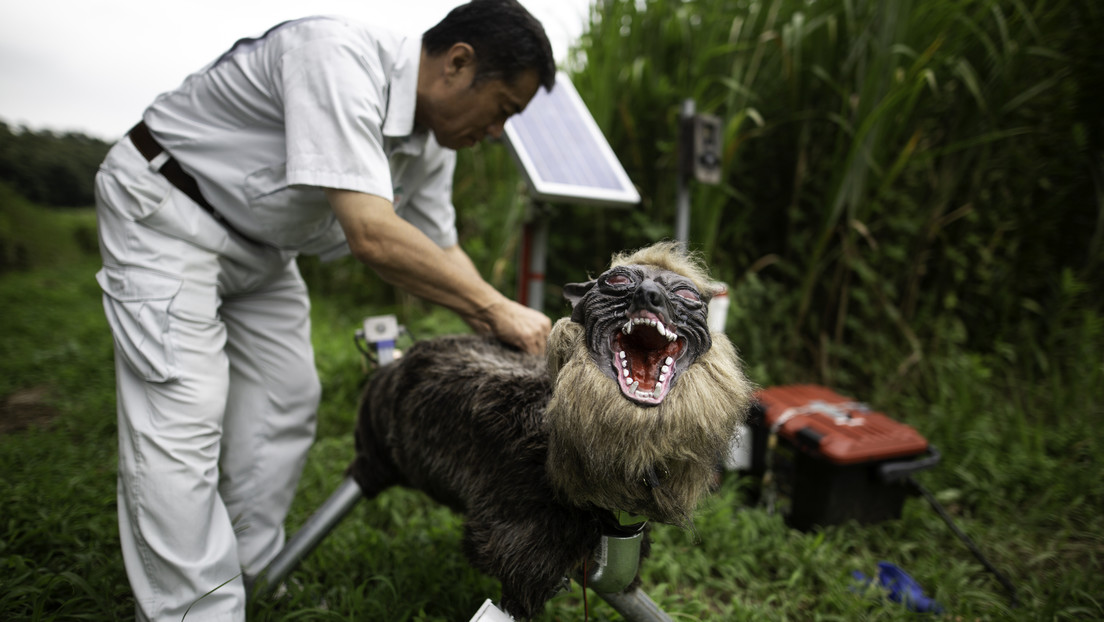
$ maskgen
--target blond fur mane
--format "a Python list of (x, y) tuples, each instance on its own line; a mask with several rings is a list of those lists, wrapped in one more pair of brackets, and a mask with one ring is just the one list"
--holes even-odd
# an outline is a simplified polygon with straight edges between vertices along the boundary
[(624, 252), (613, 255), (610, 267), (638, 264), (650, 265), (680, 274), (691, 280), (697, 289), (708, 296), (716, 295), (719, 286), (709, 276), (700, 255), (683, 249), (679, 243), (667, 241), (658, 243), (630, 252)]
[[(584, 326), (565, 317), (555, 324), (549, 339), (548, 366), (555, 388), (545, 413), (545, 426), (549, 433), (547, 471), (555, 489), (572, 503), (641, 514), (663, 523), (686, 524), (711, 483), (714, 470), (744, 419), (754, 387), (746, 377), (735, 348), (723, 334), (712, 333), (712, 347), (685, 370), (662, 403), (646, 407), (624, 398), (617, 384), (601, 371), (587, 348)], [(713, 292), (712, 283), (700, 262), (673, 243), (661, 243), (635, 252), (616, 255), (611, 265), (647, 264), (678, 273), (692, 280), (702, 292)], [(660, 484), (652, 487), (644, 482), (649, 472), (659, 474)]]

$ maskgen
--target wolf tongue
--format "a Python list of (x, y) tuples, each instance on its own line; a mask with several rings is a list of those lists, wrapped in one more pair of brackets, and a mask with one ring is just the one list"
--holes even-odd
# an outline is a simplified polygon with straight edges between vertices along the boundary
[(631, 378), (637, 380), (640, 384), (639, 388), (646, 390), (653, 390), (659, 379), (661, 369), (667, 358), (677, 358), (681, 346), (679, 342), (669, 342), (653, 330), (638, 330), (629, 335), (619, 335), (617, 339), (618, 347), (626, 354), (624, 368), (631, 370)]

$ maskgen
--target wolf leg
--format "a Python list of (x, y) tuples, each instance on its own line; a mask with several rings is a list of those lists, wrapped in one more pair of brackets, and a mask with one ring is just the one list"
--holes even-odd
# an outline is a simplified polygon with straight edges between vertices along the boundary
[(345, 473), (352, 477), (360, 487), (365, 498), (372, 499), (388, 487), (406, 482), (391, 458), (391, 448), (386, 445), (390, 419), (396, 415), (393, 411), (393, 402), (387, 398), (395, 395), (391, 381), (395, 376), (396, 366), (392, 365), (378, 371), (379, 377), (373, 379), (370, 392), (366, 392), (358, 412), (354, 436), (355, 444), (355, 456)]
[(512, 615), (523, 621), (537, 614), (548, 600), (568, 586), (568, 579), (596, 544), (600, 536), (597, 527), (592, 522), (567, 513), (550, 511), (546, 508), (531, 508), (532, 512), (523, 510), (505, 521), (502, 513), (482, 516), (471, 516), (465, 525), (464, 552), (475, 568), (499, 579), (502, 584), (501, 606)]

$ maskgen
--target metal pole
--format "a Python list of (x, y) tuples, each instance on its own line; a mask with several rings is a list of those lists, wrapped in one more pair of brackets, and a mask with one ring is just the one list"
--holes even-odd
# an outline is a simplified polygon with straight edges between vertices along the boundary
[(683, 101), (680, 114), (679, 135), (679, 166), (676, 208), (677, 206), (675, 234), (676, 239), (684, 248), (687, 244), (689, 235), (690, 205), (690, 196), (689, 185), (693, 167), (693, 137), (692, 124), (696, 108), (694, 99), (687, 99)]
[(350, 476), (345, 478), (336, 490), (285, 545), (278, 555), (271, 561), (256, 579), (253, 597), (265, 597), (281, 583), (300, 561), (316, 548), (321, 541), (353, 508), (362, 498), (361, 490), (353, 478)]
[(545, 206), (539, 205), (534, 205), (531, 227), (531, 236), (528, 261), (528, 281), (525, 285), (527, 289), (527, 303), (530, 308), (539, 311), (543, 311), (544, 292), (544, 285), (550, 224), (549, 210)]
[(611, 593), (599, 593), (600, 597), (608, 603), (627, 620), (634, 622), (674, 622), (671, 618), (653, 601), (641, 589), (635, 588), (627, 592), (610, 594)]

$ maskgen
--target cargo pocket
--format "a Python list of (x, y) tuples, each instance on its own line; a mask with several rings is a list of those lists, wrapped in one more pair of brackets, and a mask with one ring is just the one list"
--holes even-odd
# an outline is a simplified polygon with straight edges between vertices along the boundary
[(147, 381), (161, 383), (178, 379), (179, 375), (174, 364), (174, 355), (170, 329), (169, 309), (182, 284), (182, 280), (144, 269), (129, 267), (105, 267), (95, 276), (105, 294), (103, 300), (105, 314), (112, 331), (116, 348), (131, 369)]

